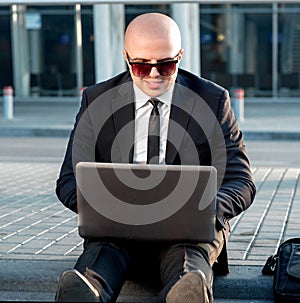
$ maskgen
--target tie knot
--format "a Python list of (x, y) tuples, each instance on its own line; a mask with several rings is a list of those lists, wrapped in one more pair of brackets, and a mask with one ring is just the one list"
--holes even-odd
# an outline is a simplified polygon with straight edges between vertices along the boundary
[(153, 106), (154, 108), (158, 108), (157, 107), (159, 103), (161, 101), (156, 98), (150, 98), (149, 101)]

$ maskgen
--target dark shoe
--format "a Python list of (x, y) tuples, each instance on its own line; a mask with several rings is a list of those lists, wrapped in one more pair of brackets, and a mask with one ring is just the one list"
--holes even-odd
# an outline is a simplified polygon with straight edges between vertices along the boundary
[(63, 272), (60, 278), (57, 291), (55, 297), (55, 302), (95, 302), (100, 301), (99, 297), (99, 293), (94, 286), (90, 283), (86, 277), (85, 277), (79, 272), (74, 269)]
[(207, 288), (204, 274), (200, 271), (191, 271), (182, 276), (173, 286), (168, 293), (166, 299), (166, 303), (211, 303), (212, 301), (208, 292)]

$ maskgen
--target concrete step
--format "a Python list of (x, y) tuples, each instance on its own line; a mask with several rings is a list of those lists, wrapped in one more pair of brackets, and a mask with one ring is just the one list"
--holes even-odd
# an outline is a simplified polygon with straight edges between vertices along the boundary
[[(26, 302), (53, 302), (54, 300), (54, 295), (53, 293), (41, 292), (28, 292), (0, 291), (0, 298), (1, 302), (13, 302), (17, 301)], [(272, 300), (259, 300), (243, 299), (245, 300), (239, 299), (222, 299), (216, 298), (214, 302), (217, 303), (270, 303), (275, 302)], [(141, 303), (156, 302), (154, 301), (148, 301), (144, 300), (146, 301), (138, 301)], [(124, 302), (132, 302), (130, 301), (121, 301)]]
[[(64, 270), (73, 268), (74, 260), (0, 260), (0, 301), (53, 301), (57, 285), (60, 275)], [(270, 277), (261, 275), (261, 266), (244, 266), (231, 266), (229, 275), (215, 277), (214, 288), (214, 296), (217, 302), (227, 302), (221, 300), (230, 300), (231, 303), (235, 300), (241, 300), (247, 302), (256, 302), (253, 300), (263, 300), (267, 301), (273, 299), (272, 287), (273, 279)], [(157, 286), (143, 284), (131, 281), (127, 281), (122, 290), (118, 302), (154, 302), (157, 294), (159, 290)]]

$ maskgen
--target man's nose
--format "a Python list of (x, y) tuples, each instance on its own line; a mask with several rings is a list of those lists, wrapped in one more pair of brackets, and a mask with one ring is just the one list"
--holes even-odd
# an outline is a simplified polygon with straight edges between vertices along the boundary
[(149, 76), (154, 78), (159, 76), (160, 75), (156, 67), (152, 67), (150, 72)]

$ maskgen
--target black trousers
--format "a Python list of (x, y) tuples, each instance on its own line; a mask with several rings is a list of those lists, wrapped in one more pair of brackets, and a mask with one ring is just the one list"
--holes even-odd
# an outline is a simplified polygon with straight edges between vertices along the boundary
[(208, 288), (212, 295), (213, 283), (213, 273), (212, 266), (217, 259), (223, 247), (225, 239), (223, 231), (216, 231), (215, 240), (211, 243), (162, 243), (136, 242), (132, 241), (126, 242), (104, 242), (85, 240), (83, 252), (75, 265), (75, 269), (84, 274), (90, 270), (93, 272), (93, 278), (100, 282), (96, 284), (103, 302), (115, 302), (126, 279), (130, 279), (156, 281), (160, 283), (161, 289), (159, 296), (159, 302), (165, 302), (166, 295), (170, 289), (178, 280), (181, 276), (190, 271), (197, 270), (201, 270), (204, 274), (206, 278)]

